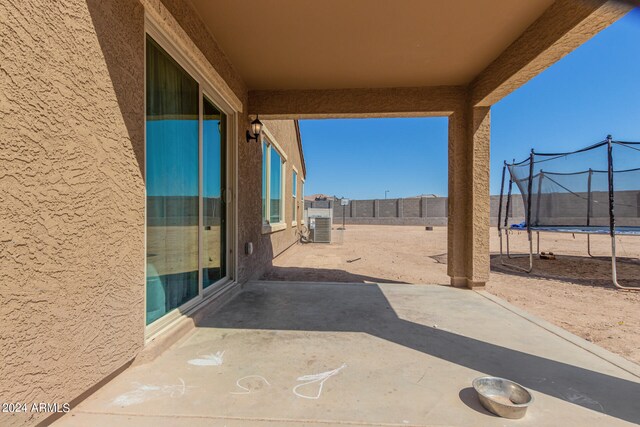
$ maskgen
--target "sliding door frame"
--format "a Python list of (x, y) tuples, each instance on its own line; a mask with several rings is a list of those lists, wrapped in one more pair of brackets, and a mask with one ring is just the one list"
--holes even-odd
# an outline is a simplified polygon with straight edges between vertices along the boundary
[[(182, 49), (152, 16), (145, 12), (144, 51), (144, 95), (144, 163), (144, 176), (146, 182), (146, 164), (147, 160), (146, 143), (146, 37), (149, 36), (171, 56), (199, 85), (199, 119), (198, 142), (199, 193), (198, 246), (198, 295), (150, 324), (146, 324), (147, 287), (146, 289), (147, 269), (147, 198), (145, 181), (145, 216), (144, 223), (145, 233), (144, 268), (145, 272), (144, 295), (144, 313), (143, 320), (146, 343), (168, 330), (184, 317), (190, 315), (237, 284), (238, 260), (238, 202), (237, 198), (238, 178), (238, 155), (237, 151), (239, 111), (234, 102), (223, 95), (224, 91), (206, 77), (207, 72), (199, 67), (185, 55)], [(203, 103), (204, 95), (226, 116), (225, 135), (225, 186), (221, 196), (225, 201), (226, 216), (225, 245), (225, 254), (220, 258), (225, 260), (225, 277), (205, 289), (203, 287), (202, 267), (203, 241), (202, 236), (203, 212)]]

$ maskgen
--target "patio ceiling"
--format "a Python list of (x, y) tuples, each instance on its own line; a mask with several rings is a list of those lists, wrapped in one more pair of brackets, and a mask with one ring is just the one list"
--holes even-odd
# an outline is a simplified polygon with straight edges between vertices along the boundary
[(463, 85), (469, 83), (478, 75), (526, 30), (552, 4), (554, 0), (530, 0), (524, 1), (502, 0), (348, 0), (282, 0), (269, 2), (258, 0), (190, 0), (208, 29), (251, 90), (324, 89), (413, 87)]

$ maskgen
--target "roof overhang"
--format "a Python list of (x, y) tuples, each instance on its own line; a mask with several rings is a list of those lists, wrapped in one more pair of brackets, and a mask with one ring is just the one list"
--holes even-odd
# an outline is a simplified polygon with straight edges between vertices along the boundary
[[(274, 2), (255, 0), (190, 0), (207, 28), (242, 78), (250, 91), (249, 113), (259, 113), (268, 117), (304, 117), (411, 114), (450, 111), (451, 94), (462, 91), (475, 105), (491, 105), (571, 51), (630, 10), (631, 5), (618, 2), (575, 0), (400, 0), (396, 1), (374, 0), (281, 0)], [(374, 109), (366, 107), (377, 98)], [(434, 94), (443, 98), (426, 99)], [(315, 102), (308, 102), (311, 94)]]
[(552, 4), (554, 0), (530, 0), (524, 1), (502, 0), (399, 0), (395, 1), (373, 0), (280, 0), (276, 2), (259, 0), (191, 0), (209, 30), (251, 90), (375, 88), (438, 86), (467, 84), (484, 69)]

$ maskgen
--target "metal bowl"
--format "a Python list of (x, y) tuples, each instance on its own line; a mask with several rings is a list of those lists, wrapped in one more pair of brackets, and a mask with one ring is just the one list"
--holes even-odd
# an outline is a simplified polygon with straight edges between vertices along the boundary
[(481, 404), (489, 411), (501, 417), (512, 419), (518, 419), (524, 416), (529, 406), (533, 401), (533, 397), (530, 392), (520, 385), (512, 381), (497, 377), (488, 376), (475, 379), (472, 384), (478, 394)]

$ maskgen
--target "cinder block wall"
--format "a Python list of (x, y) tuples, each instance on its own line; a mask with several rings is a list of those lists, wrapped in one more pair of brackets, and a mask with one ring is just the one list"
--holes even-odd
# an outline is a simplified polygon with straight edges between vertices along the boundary
[[(350, 224), (406, 225), (447, 225), (448, 200), (446, 197), (422, 197), (418, 198), (350, 200), (347, 206), (342, 207), (339, 200), (305, 201), (305, 208), (333, 208), (334, 224), (342, 224), (344, 211), (345, 223)], [(518, 223), (524, 220), (524, 207), (521, 195), (513, 195), (510, 207), (509, 224)], [(491, 212), (491, 226), (497, 225), (500, 196), (491, 196), (490, 208)], [(506, 197), (503, 197), (503, 222), (506, 209)]]
[[(397, 199), (387, 200), (378, 200), (380, 207), (380, 217), (385, 218), (395, 218), (398, 216), (397, 203)], [(360, 204), (358, 200), (358, 207)]]
[[(430, 198), (419, 198), (360, 200), (351, 200), (344, 210), (346, 224), (414, 225), (447, 225), (448, 198), (444, 197)], [(546, 225), (586, 225), (587, 213), (587, 193), (562, 193), (540, 198), (539, 218)], [(614, 200), (616, 222), (617, 226), (640, 226), (640, 191), (616, 191)], [(592, 210), (590, 224), (596, 226), (609, 226), (608, 192), (592, 192)], [(521, 194), (513, 194), (509, 206), (508, 224), (524, 222), (526, 208)], [(334, 201), (305, 201), (305, 208), (333, 208), (334, 223), (341, 224), (343, 220), (343, 209), (339, 199)], [(500, 201), (500, 195), (490, 196), (490, 220), (492, 226), (497, 226)], [(507, 211), (507, 197), (504, 195), (502, 202), (502, 225)], [(532, 218), (536, 219), (536, 197), (532, 197)]]
[(422, 217), (421, 206), (421, 198), (408, 198), (406, 199), (401, 199), (403, 216), (406, 217), (410, 217), (414, 218), (418, 217)]

